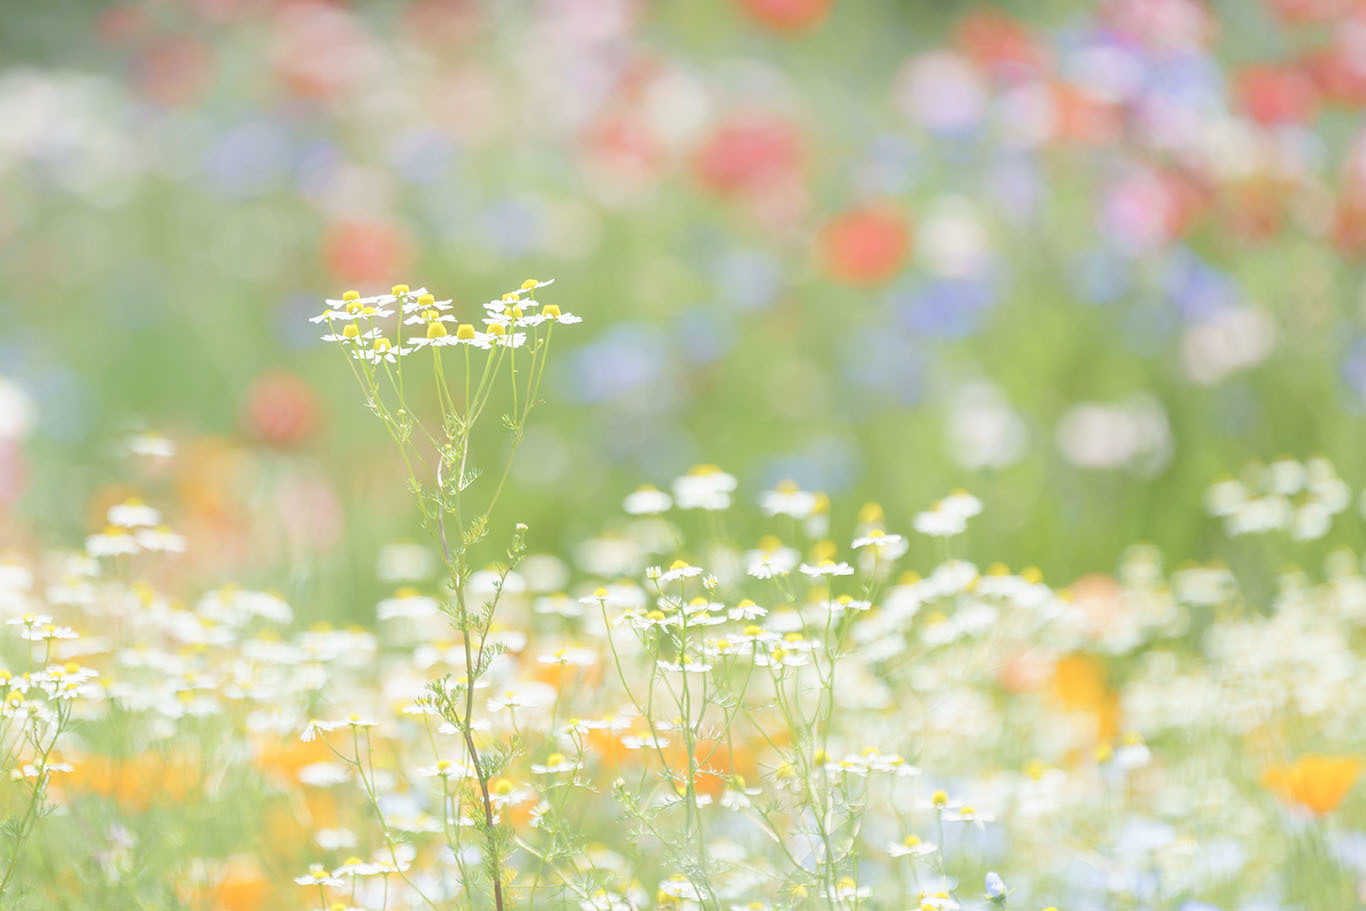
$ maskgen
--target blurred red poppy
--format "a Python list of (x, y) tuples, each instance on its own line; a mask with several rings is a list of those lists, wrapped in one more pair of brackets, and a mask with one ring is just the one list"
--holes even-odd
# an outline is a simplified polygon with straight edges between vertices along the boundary
[(911, 235), (909, 223), (901, 214), (885, 208), (866, 208), (848, 212), (837, 217), (824, 228), (820, 242), (827, 271), (835, 280), (854, 285), (875, 284), (886, 280), (900, 270), (910, 250)]
[(971, 13), (959, 22), (955, 29), (956, 44), (980, 66), (998, 75), (1018, 75), (1043, 72), (1046, 68), (1044, 57), (1027, 28), (1002, 12), (992, 9), (981, 9)]
[[(1340, 39), (1332, 44), (1314, 51), (1302, 61), (1303, 70), (1326, 100), (1334, 103), (1357, 107), (1366, 106), (1366, 64), (1359, 49), (1349, 39)], [(1360, 28), (1366, 33), (1366, 19), (1360, 23)]]
[(1306, 24), (1331, 21), (1345, 12), (1349, 4), (1346, 0), (1269, 0), (1269, 6), (1282, 21), (1292, 24)]
[(740, 0), (740, 4), (752, 19), (778, 32), (794, 33), (817, 27), (826, 19), (833, 5), (833, 0)]
[(311, 437), (318, 427), (320, 420), (316, 397), (311, 387), (299, 377), (280, 371), (271, 371), (259, 377), (247, 388), (242, 417), (248, 433), (255, 438), (276, 446), (287, 446), (297, 444)]
[(145, 11), (130, 3), (114, 5), (99, 13), (95, 21), (95, 31), (99, 38), (112, 44), (123, 44), (142, 37), (149, 27), (149, 19)]
[(331, 226), (326, 232), (323, 242), (323, 257), (328, 270), (344, 283), (361, 284), (385, 281), (394, 275), (406, 272), (414, 256), (413, 243), (407, 232), (399, 226), (381, 221), (345, 222)]
[(1319, 106), (1319, 94), (1312, 80), (1298, 68), (1270, 65), (1247, 67), (1238, 74), (1236, 80), (1236, 92), (1241, 105), (1251, 118), (1264, 125), (1280, 125), (1305, 122), (1313, 118)]
[(795, 128), (778, 118), (763, 113), (753, 113), (737, 116), (721, 123), (701, 144), (694, 156), (693, 166), (699, 181), (712, 190), (725, 194), (731, 194), (762, 189), (767, 186), (785, 183), (799, 171), (802, 157), (801, 139)]
[(481, 13), (478, 5), (468, 0), (418, 0), (403, 10), (403, 24), (412, 39), (426, 46), (436, 48), (447, 48), (459, 46), (474, 37), (480, 25)]
[(187, 105), (201, 98), (212, 80), (214, 66), (211, 47), (195, 38), (187, 35), (159, 39), (141, 51), (134, 62), (133, 80), (142, 95), (165, 105)]
[(591, 164), (615, 178), (637, 184), (655, 176), (663, 160), (663, 150), (658, 139), (643, 121), (624, 116), (607, 118), (593, 127), (585, 137), (586, 150)]

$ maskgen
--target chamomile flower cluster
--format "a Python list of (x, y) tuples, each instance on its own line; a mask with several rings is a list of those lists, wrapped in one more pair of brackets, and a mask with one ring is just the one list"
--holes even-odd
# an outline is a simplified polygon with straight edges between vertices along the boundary
[[(443, 385), (422, 399), (416, 384), (367, 386), (379, 397), (372, 410), (405, 447), (427, 542), (398, 541), (373, 555), (384, 590), (363, 627), (304, 626), (286, 594), (217, 580), (199, 585), (176, 567), (195, 547), (115, 546), (164, 525), (163, 510), (140, 499), (118, 499), (78, 552), (15, 555), (0, 561), (0, 745), (11, 787), (0, 890), (44, 888), (36, 871), (58, 855), (94, 865), (109, 890), (140, 888), (135, 859), (161, 836), (139, 822), (153, 817), (184, 853), (159, 874), (188, 900), (219, 904), (267, 881), (297, 907), (382, 911), (459, 906), (696, 911), (1143, 907), (1168, 894), (1191, 906), (1282, 907), (1293, 896), (1340, 908), (1336, 877), (1355, 875), (1366, 703), (1353, 683), (1366, 674), (1366, 561), (1344, 543), (1317, 567), (1284, 566), (1264, 576), (1215, 561), (1167, 566), (1155, 546), (1131, 547), (1112, 574), (1086, 574), (1059, 589), (1036, 567), (977, 562), (962, 531), (989, 507), (961, 490), (917, 514), (849, 504), (786, 481), (752, 495), (733, 474), (710, 464), (628, 494), (610, 527), (557, 554), (533, 551), (529, 528), (511, 522), (506, 546), (489, 544), (504, 465), (477, 473), (469, 441), (493, 379)], [(235, 847), (209, 837), (200, 820), (236, 809), (256, 821)], [(1308, 466), (1291, 496), (1342, 501), (1325, 469)], [(537, 398), (531, 381), (498, 429), (516, 443)], [(519, 358), (522, 381), (542, 371), (545, 339), (490, 356)], [(1316, 875), (1309, 886), (1283, 875), (1295, 853)], [(546, 322), (506, 326), (534, 336)], [(404, 300), (367, 303), (399, 313)]]
[(1340, 478), (1330, 460), (1318, 456), (1302, 462), (1283, 456), (1269, 463), (1252, 462), (1245, 466), (1239, 477), (1228, 477), (1217, 481), (1206, 491), (1206, 508), (1210, 514), (1221, 519), (1228, 535), (1237, 536), (1278, 531), (1288, 533), (1294, 540), (1313, 540), (1322, 538), (1328, 533), (1335, 518), (1350, 506), (1353, 497), (1351, 488)]
[(497, 348), (520, 348), (529, 341), (526, 330), (582, 322), (580, 317), (562, 311), (557, 304), (541, 304), (536, 298), (536, 291), (554, 282), (529, 279), (520, 286), (483, 305), (483, 315), (460, 323), (451, 300), (440, 300), (425, 288), (413, 289), (403, 284), (393, 286), (389, 293), (363, 297), (356, 291), (346, 291), (340, 299), (326, 299), (323, 312), (309, 319), (328, 328), (321, 340), (338, 344), (354, 359), (371, 365), (392, 364), (425, 348), (470, 347), (487, 351)]

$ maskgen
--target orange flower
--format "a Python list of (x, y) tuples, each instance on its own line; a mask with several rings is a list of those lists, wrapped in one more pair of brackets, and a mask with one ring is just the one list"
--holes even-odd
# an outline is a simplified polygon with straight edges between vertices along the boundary
[(795, 33), (813, 28), (821, 24), (829, 14), (834, 0), (741, 0), (741, 4), (752, 18), (761, 24), (781, 33)]
[(695, 743), (694, 752), (697, 768), (694, 778), (694, 787), (697, 792), (718, 800), (731, 776), (737, 775), (750, 781), (757, 779), (758, 770), (753, 758), (743, 745), (737, 745), (733, 748), (725, 742), (704, 738)]
[(1360, 760), (1351, 756), (1331, 756), (1307, 754), (1292, 762), (1270, 768), (1263, 774), (1263, 784), (1286, 800), (1307, 808), (1319, 815), (1327, 814), (1339, 805), (1356, 782), (1361, 770)]
[(1055, 665), (1053, 677), (1053, 693), (1060, 703), (1070, 711), (1090, 714), (1095, 718), (1097, 739), (1101, 741), (1112, 739), (1119, 731), (1120, 713), (1118, 699), (1107, 683), (1104, 664), (1100, 659), (1084, 654), (1074, 654), (1062, 658)]
[(908, 220), (897, 211), (880, 208), (866, 208), (845, 212), (826, 225), (820, 238), (828, 273), (836, 280), (851, 285), (870, 285), (880, 283), (890, 278), (900, 270), (907, 257), (911, 242), (911, 230)]
[(217, 911), (252, 911), (264, 906), (272, 891), (271, 884), (267, 881), (255, 860), (244, 856), (237, 856), (227, 860), (221, 878), (214, 885), (211, 891), (209, 907)]
[(200, 770), (191, 756), (162, 757), (155, 754), (145, 753), (136, 756), (117, 757), (89, 754), (74, 759), (75, 770), (60, 783), (70, 794), (85, 793), (98, 794), (116, 802), (125, 813), (140, 813), (155, 805), (173, 804), (183, 799), (200, 786)]

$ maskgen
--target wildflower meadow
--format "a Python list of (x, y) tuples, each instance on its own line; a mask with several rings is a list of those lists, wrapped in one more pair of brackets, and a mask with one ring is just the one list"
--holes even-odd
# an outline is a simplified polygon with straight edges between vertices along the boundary
[(1350, 911), (1366, 907), (1366, 3), (1353, 0), (122, 0), (0, 4), (0, 910), (38, 911)]

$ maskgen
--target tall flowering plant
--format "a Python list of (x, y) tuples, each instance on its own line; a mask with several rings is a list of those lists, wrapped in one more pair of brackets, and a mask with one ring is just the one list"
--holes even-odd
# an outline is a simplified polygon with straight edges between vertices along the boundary
[[(443, 782), (442, 824), (468, 898), (482, 885), (499, 911), (505, 906), (505, 865), (509, 852), (511, 831), (500, 823), (497, 796), (490, 783), (520, 750), (516, 737), (497, 742), (481, 736), (474, 695), (480, 679), (503, 649), (489, 636), (507, 579), (525, 552), (525, 526), (517, 524), (490, 596), (476, 605), (470, 593), (471, 551), (490, 534), (490, 523), (530, 416), (538, 404), (555, 326), (580, 322), (578, 317), (537, 300), (537, 292), (552, 282), (531, 279), (486, 305), (478, 324), (458, 322), (451, 300), (439, 300), (425, 289), (396, 284), (388, 294), (365, 297), (349, 290), (311, 321), (328, 326), (323, 339), (338, 345), (355, 377), (367, 408), (379, 419), (401, 454), (426, 529), (439, 549), (445, 569), (447, 593), (440, 606), (460, 638), (466, 673), (457, 679), (447, 676), (432, 683), (418, 710), (435, 715), (460, 734), (466, 754), (460, 767), (448, 760), (435, 776)], [(311, 722), (306, 736), (345, 727), (351, 732), (351, 751), (332, 749), (355, 770), (384, 831), (392, 871), (405, 875), (408, 860), (386, 823), (375, 783), (375, 768), (368, 721), (354, 714), (343, 722)], [(472, 443), (487, 425), (490, 408), (503, 408), (501, 428), (511, 436), (503, 463), (487, 473), (471, 459)], [(478, 870), (469, 867), (462, 835), (464, 827), (474, 828), (480, 841)], [(434, 392), (439, 417), (424, 418), (415, 404), (420, 389)], [(437, 907), (407, 875), (404, 880), (433, 907)]]

